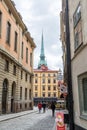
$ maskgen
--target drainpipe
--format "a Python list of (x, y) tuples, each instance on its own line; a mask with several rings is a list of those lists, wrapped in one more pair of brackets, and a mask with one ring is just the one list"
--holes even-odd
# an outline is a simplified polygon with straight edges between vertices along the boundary
[(66, 0), (66, 12), (65, 13), (66, 21), (65, 25), (66, 23), (66, 53), (67, 67), (67, 79), (68, 93), (68, 103), (69, 117), (69, 124), (70, 130), (74, 130), (74, 124), (73, 109), (73, 100), (72, 85), (71, 70), (71, 59), (70, 44), (70, 37), (69, 22), (69, 15), (68, 4), (68, 0)]

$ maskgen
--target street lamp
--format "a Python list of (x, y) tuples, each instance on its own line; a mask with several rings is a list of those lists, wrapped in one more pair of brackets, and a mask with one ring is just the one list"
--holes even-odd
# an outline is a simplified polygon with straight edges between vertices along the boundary
[(67, 79), (68, 93), (68, 102), (69, 116), (69, 120), (70, 130), (74, 130), (74, 126), (73, 111), (73, 98), (72, 89), (72, 85), (71, 70), (71, 59), (70, 44), (70, 39), (69, 24), (69, 15), (68, 4), (68, 0), (66, 0), (66, 14), (65, 12), (66, 16), (65, 15), (66, 19), (66, 54), (67, 58), (66, 56), (67, 62)]

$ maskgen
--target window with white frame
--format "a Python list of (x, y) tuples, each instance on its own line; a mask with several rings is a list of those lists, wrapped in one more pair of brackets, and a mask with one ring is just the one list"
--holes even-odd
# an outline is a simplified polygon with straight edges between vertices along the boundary
[(80, 108), (81, 116), (87, 116), (87, 73), (83, 74), (78, 77), (78, 82), (79, 94)]
[(73, 16), (74, 28), (74, 49), (76, 50), (83, 42), (82, 30), (82, 26), (81, 13), (81, 7), (80, 3), (79, 3)]

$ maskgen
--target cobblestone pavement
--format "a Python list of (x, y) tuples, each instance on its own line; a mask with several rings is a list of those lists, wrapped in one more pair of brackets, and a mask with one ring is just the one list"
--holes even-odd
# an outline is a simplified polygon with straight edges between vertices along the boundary
[(29, 129), (26, 130), (54, 130), (55, 125), (54, 127), (55, 122), (55, 118), (51, 117), (52, 116), (47, 116), (47, 117), (41, 120), (40, 121), (37, 125), (34, 126)]
[(55, 118), (51, 116), (51, 111), (49, 110), (47, 111), (45, 112), (47, 113), (40, 113), (40, 115), (37, 111), (37, 113), (32, 113), (19, 117), (15, 118), (5, 121), (0, 122), (0, 130), (55, 130), (54, 127), (55, 122)]

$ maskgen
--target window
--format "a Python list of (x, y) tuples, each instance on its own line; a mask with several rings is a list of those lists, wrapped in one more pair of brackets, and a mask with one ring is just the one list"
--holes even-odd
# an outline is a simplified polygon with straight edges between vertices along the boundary
[(56, 77), (56, 74), (53, 74), (53, 77)]
[(48, 79), (48, 83), (50, 83), (50, 79)]
[(35, 90), (37, 90), (37, 86), (35, 86)]
[(28, 76), (26, 72), (25, 77), (25, 81), (27, 81), (27, 78)]
[(81, 7), (80, 2), (73, 16), (74, 28), (74, 48), (75, 50), (81, 45), (83, 41), (82, 30), (82, 26), (81, 13)]
[(23, 79), (23, 71), (21, 69), (21, 79)]
[(50, 74), (48, 74), (48, 77), (50, 77)]
[(56, 86), (53, 86), (53, 90), (56, 90)]
[(32, 76), (29, 76), (29, 82), (32, 83)]
[(48, 86), (48, 90), (51, 90), (50, 86)]
[(30, 76), (30, 83), (32, 83), (32, 76)]
[(56, 79), (53, 79), (53, 83), (56, 83)]
[(45, 77), (45, 74), (41, 75), (44, 77)]
[(48, 93), (48, 97), (51, 97), (51, 95), (52, 94)]
[(31, 88), (29, 91), (29, 99), (31, 99)]
[(1, 33), (2, 21), (2, 12), (0, 10), (0, 36), (1, 38)]
[(78, 86), (79, 90), (79, 95), (80, 107), (80, 111), (82, 116), (85, 117), (87, 114), (87, 73), (83, 74), (82, 75), (78, 77), (78, 84), (79, 82)]
[(74, 43), (74, 48), (75, 50), (81, 45), (83, 41), (82, 32), (82, 25), (81, 20), (80, 20), (76, 27), (74, 29), (74, 41), (75, 45)]
[(79, 33), (77, 31), (75, 34), (75, 50), (79, 45)]
[(81, 18), (81, 7), (80, 2), (73, 16), (74, 26), (75, 27), (78, 23)]
[(15, 34), (14, 45), (14, 51), (17, 52), (17, 45), (18, 35), (16, 31), (15, 30)]
[(28, 63), (28, 48), (26, 48), (26, 63)]
[(25, 103), (25, 110), (27, 107), (27, 103)]
[(36, 84), (38, 82), (36, 78), (35, 81)]
[(36, 77), (39, 75), (35, 74), (35, 78)]
[(16, 65), (14, 65), (13, 68), (13, 74), (16, 75)]
[(30, 65), (32, 68), (32, 53), (30, 53)]
[(7, 60), (5, 60), (5, 71), (9, 71), (9, 61)]
[(9, 14), (11, 15), (11, 11), (12, 10), (8, 9)]
[(25, 88), (25, 100), (27, 100), (27, 88)]
[(12, 87), (11, 93), (12, 99), (14, 96), (14, 84)]
[(7, 30), (6, 37), (6, 41), (10, 46), (10, 37), (11, 29), (11, 25), (8, 21), (7, 24)]
[(22, 109), (22, 104), (20, 104), (20, 109)]
[(55, 96), (53, 97), (56, 97), (56, 93), (52, 94)]
[(42, 79), (42, 83), (45, 83), (45, 79)]
[(43, 84), (42, 89), (45, 90), (45, 86)]
[(29, 105), (30, 108), (32, 108), (32, 102), (30, 102)]
[(35, 95), (36, 98), (38, 96), (36, 92)]
[(42, 96), (45, 97), (45, 93), (43, 93)]
[(23, 53), (24, 43), (22, 42), (21, 54), (21, 58), (23, 59)]
[(20, 87), (20, 101), (22, 98), (22, 87)]
[(83, 95), (84, 107), (84, 111), (87, 112), (87, 78), (83, 78), (82, 82), (83, 86)]

